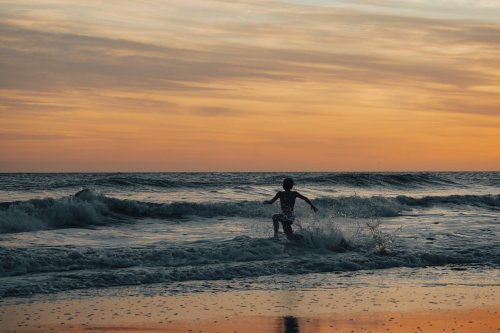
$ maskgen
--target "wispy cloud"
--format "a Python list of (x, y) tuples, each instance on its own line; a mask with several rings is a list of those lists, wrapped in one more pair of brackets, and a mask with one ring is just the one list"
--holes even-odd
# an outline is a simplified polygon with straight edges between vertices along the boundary
[(11, 132), (0, 132), (0, 140), (9, 141), (29, 141), (50, 140), (50, 141), (54, 140), (58, 140), (67, 139), (71, 137), (63, 135), (47, 134), (40, 133), (40, 134), (33, 133)]
[(33, 111), (43, 112), (71, 111), (73, 107), (59, 103), (49, 102), (45, 101), (41, 101), (35, 97), (28, 98), (16, 98), (5, 96), (0, 96), (1, 101), (0, 106), (0, 114), (5, 112), (6, 114), (10, 111), (14, 111), (17, 113), (29, 113)]
[(197, 108), (194, 110), (194, 114), (204, 116), (210, 117), (217, 116), (236, 116), (244, 114), (240, 111), (224, 107), (220, 107), (214, 106), (216, 107), (201, 107)]
[[(197, 16), (183, 18), (185, 26), (203, 26), (202, 31), (186, 29), (181, 26), (173, 26), (181, 31), (173, 46), (168, 46), (168, 40), (159, 39), (146, 42), (137, 42), (126, 34), (108, 33), (101, 35), (88, 35), (79, 31), (54, 32), (49, 29), (34, 30), (6, 24), (0, 26), (2, 37), (3, 78), (0, 84), (6, 88), (22, 88), (37, 89), (66, 86), (135, 88), (185, 90), (196, 89), (200, 82), (246, 78), (275, 80), (308, 79), (324, 74), (324, 80), (365, 82), (385, 84), (397, 80), (418, 82), (424, 80), (458, 86), (464, 86), (498, 82), (499, 72), (465, 66), (481, 53), (481, 57), (497, 66), (500, 52), (498, 40), (500, 27), (485, 23), (409, 16), (340, 8), (316, 8), (312, 6), (285, 5), (282, 9), (275, 3), (265, 10), (262, 4), (245, 4), (263, 20), (222, 19), (223, 14), (235, 15), (238, 6), (223, 7), (208, 26), (205, 18)], [(170, 19), (173, 11), (187, 11), (188, 5), (180, 5), (164, 13), (166, 19)], [(149, 28), (137, 38), (150, 33), (157, 34)]]

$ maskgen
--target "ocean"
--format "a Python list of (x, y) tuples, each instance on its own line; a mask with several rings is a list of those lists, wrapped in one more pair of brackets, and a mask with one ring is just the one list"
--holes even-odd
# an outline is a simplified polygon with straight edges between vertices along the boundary
[[(72, 291), (83, 293), (112, 287), (139, 286), (170, 290), (220, 288), (263, 289), (271, 290), (286, 284), (303, 289), (332, 283), (327, 277), (338, 274), (383, 275), (389, 269), (399, 269), (406, 274), (444, 274), (448, 271), (464, 271), (495, 280), (500, 263), (500, 172), (417, 172), (413, 173), (98, 173), (0, 174), (0, 298)], [(303, 242), (288, 241), (284, 235), (273, 241), (272, 215), (279, 212), (279, 203), (263, 205), (279, 191), (284, 177), (291, 177), (296, 181), (294, 189), (312, 200), (320, 210), (315, 214), (304, 201), (297, 199), (293, 229), (304, 237)]]

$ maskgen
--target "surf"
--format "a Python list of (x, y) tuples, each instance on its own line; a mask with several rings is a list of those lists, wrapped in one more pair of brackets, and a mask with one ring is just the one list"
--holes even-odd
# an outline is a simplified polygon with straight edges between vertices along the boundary
[[(264, 219), (268, 219), (275, 211), (272, 207), (264, 205), (259, 201), (195, 202), (183, 201), (164, 203), (154, 203), (135, 200), (119, 199), (89, 189), (85, 189), (70, 196), (59, 198), (34, 199), (30, 200), (13, 202), (5, 202), (0, 204), (0, 233), (9, 233), (66, 228), (79, 228), (105, 226), (123, 223), (135, 223), (135, 219), (154, 218), (179, 221), (183, 218), (194, 216), (210, 218), (215, 217), (238, 217)], [(479, 208), (492, 211), (500, 211), (500, 195), (460, 195), (416, 197), (404, 196), (389, 197), (379, 196), (363, 197), (354, 195), (314, 199), (314, 203), (320, 208), (320, 216), (352, 218), (395, 217), (405, 212), (409, 212), (415, 208), (428, 208), (438, 206), (455, 206)], [(297, 206), (296, 213), (299, 218), (308, 214), (307, 208)]]

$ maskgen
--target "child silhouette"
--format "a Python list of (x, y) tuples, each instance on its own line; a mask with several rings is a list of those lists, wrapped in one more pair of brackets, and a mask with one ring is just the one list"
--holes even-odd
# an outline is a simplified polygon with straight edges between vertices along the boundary
[(295, 191), (291, 191), (294, 185), (294, 182), (292, 178), (285, 178), (283, 181), (283, 187), (284, 191), (280, 191), (270, 200), (263, 201), (266, 204), (272, 204), (279, 199), (282, 212), (281, 214), (275, 214), (272, 216), (274, 231), (274, 238), (278, 240), (279, 223), (282, 222), (283, 230), (287, 238), (291, 240), (301, 240), (302, 236), (294, 234), (291, 226), (295, 218), (293, 211), (295, 203), (297, 197), (303, 200), (309, 204), (312, 210), (316, 211), (318, 210), (311, 202), (308, 198)]

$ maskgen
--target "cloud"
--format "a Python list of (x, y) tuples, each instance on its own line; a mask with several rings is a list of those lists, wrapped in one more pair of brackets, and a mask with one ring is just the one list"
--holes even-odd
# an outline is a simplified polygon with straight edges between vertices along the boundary
[[(0, 88), (7, 89), (45, 90), (65, 88), (103, 88), (177, 90), (206, 90), (198, 83), (216, 79), (237, 77), (272, 78), (277, 76), (254, 66), (242, 63), (227, 63), (215, 56), (206, 56), (197, 51), (151, 45), (118, 39), (79, 35), (35, 31), (0, 24), (0, 32), (3, 36), (4, 42), (0, 48), (0, 63), (2, 74), (0, 78)], [(119, 55), (120, 52), (127, 55)]]
[[(71, 105), (56, 101), (46, 101), (54, 96), (46, 96), (38, 94), (28, 96), (24, 96), (21, 98), (12, 96), (8, 96), (0, 93), (0, 115), (4, 115), (6, 117), (20, 116), (24, 117), (28, 117), (34, 114), (44, 114), (48, 116), (55, 113), (64, 113), (73, 111), (77, 109), (76, 105)], [(10, 94), (15, 95), (11, 90)]]
[[(262, 83), (283, 87), (291, 83), (316, 82), (325, 87), (325, 91), (338, 91), (338, 87), (362, 93), (365, 86), (394, 91), (404, 90), (436, 96), (466, 92), (473, 99), (479, 87), (493, 87), (500, 85), (500, 27), (490, 22), (457, 19), (450, 15), (438, 14), (426, 17), (422, 11), (411, 11), (414, 5), (398, 1), (380, 3), (371, 1), (336, 2), (329, 7), (316, 2), (210, 1), (161, 4), (153, 11), (148, 4), (136, 4), (145, 11), (137, 10), (138, 14), (130, 23), (130, 12), (113, 2), (108, 5), (117, 9), (112, 20), (97, 20), (104, 14), (99, 6), (89, 5), (79, 9), (90, 15), (77, 15), (69, 3), (62, 1), (54, 5), (61, 8), (59, 17), (34, 11), (21, 17), (13, 10), (0, 26), (0, 88), (31, 91), (99, 90), (168, 92), (172, 95), (205, 96), (212, 92), (220, 98), (249, 98), (234, 82), (248, 82), (256, 86)], [(130, 103), (141, 109), (167, 109), (173, 112), (174, 107), (153, 99), (141, 98)], [(200, 115), (234, 115), (235, 110), (195, 110)], [(192, 10), (200, 5), (211, 14), (207, 16)], [(114, 101), (103, 99), (111, 108)], [(50, 29), (52, 21), (57, 29)]]
[(121, 112), (135, 112), (140, 109), (142, 112), (153, 113), (178, 114), (179, 105), (170, 101), (158, 99), (158, 96), (151, 96), (145, 95), (141, 97), (134, 97), (133, 93), (131, 96), (123, 95), (117, 96), (99, 95), (93, 97), (99, 105), (101, 105), (110, 110), (118, 110)]
[(197, 115), (210, 117), (217, 116), (236, 116), (243, 115), (244, 113), (240, 111), (228, 108), (222, 107), (200, 107), (195, 109), (193, 113)]
[[(177, 17), (166, 13), (172, 32), (159, 27), (159, 31), (148, 29), (142, 34), (150, 33), (158, 38), (142, 42), (124, 38), (127, 34), (110, 33), (112, 27), (107, 26), (100, 35), (98, 27), (81, 31), (52, 31), (45, 28), (35, 29), (7, 23), (0, 24), (2, 75), (0, 79), (0, 89), (59, 89), (63, 87), (89, 88), (148, 89), (179, 91), (194, 91), (208, 88), (202, 83), (248, 79), (283, 81), (319, 79), (329, 82), (348, 82), (389, 85), (395, 82), (434, 82), (459, 87), (498, 83), (499, 72), (473, 68), (467, 64), (482, 50), (471, 49), (458, 55), (447, 52), (455, 47), (463, 49), (467, 46), (480, 46), (488, 50), (491, 66), (498, 65), (500, 27), (485, 23), (412, 16), (395, 12), (367, 11), (362, 7), (322, 6), (272, 3), (267, 7), (260, 2), (230, 3), (209, 1), (203, 4), (213, 13), (212, 20), (199, 15)], [(182, 5), (173, 5), (173, 11), (186, 12), (198, 2), (188, 2)], [(242, 5), (250, 12), (241, 20), (231, 18)], [(444, 43), (450, 48), (441, 48)], [(121, 16), (119, 22), (127, 17)], [(223, 5), (219, 10), (216, 5)]]
[(480, 101), (462, 100), (442, 100), (436, 105), (432, 105), (428, 106), (431, 110), (436, 111), (443, 111), (453, 113), (473, 114), (478, 115), (483, 115), (500, 117), (500, 105), (497, 103), (489, 103)]
[(0, 140), (5, 141), (37, 141), (44, 140), (42, 141), (49, 140), (61, 140), (71, 138), (70, 136), (53, 134), (38, 134), (32, 133), (10, 132), (0, 132)]

